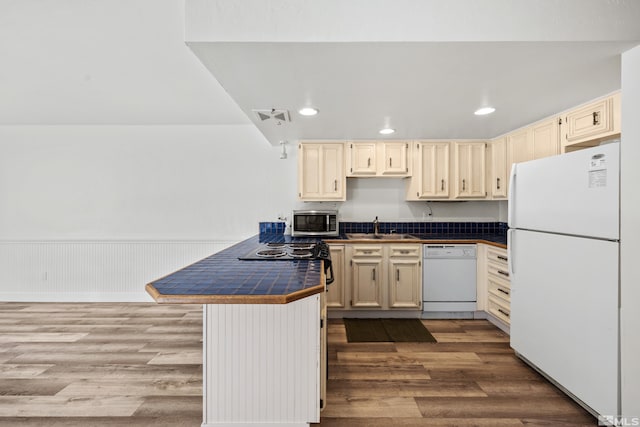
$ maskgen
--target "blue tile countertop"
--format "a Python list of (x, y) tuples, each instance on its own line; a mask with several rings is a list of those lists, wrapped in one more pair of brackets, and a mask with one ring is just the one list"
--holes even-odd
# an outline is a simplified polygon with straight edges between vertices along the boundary
[(285, 304), (324, 291), (324, 281), (322, 275), (322, 260), (238, 260), (260, 244), (270, 242), (314, 242), (318, 239), (293, 238), (279, 234), (267, 234), (255, 236), (146, 285), (147, 292), (159, 303), (231, 304)]
[[(324, 291), (321, 260), (239, 260), (238, 258), (246, 255), (253, 249), (264, 243), (317, 242), (320, 238), (299, 238), (281, 234), (284, 227), (276, 227), (270, 232), (265, 232), (250, 238), (146, 285), (147, 292), (159, 303), (232, 304), (284, 304)], [(394, 240), (348, 239), (345, 232), (353, 232), (345, 229), (339, 236), (322, 239), (330, 243), (360, 242), (393, 243), (448, 244), (457, 243), (485, 243), (506, 249), (506, 230), (491, 229), (466, 231), (455, 229), (446, 230), (432, 229), (431, 232), (412, 232), (417, 239)], [(399, 227), (400, 233), (406, 231)]]

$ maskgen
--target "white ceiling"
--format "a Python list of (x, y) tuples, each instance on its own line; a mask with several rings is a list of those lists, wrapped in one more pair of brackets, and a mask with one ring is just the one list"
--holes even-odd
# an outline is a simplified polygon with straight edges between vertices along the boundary
[(184, 43), (184, 22), (185, 6), (183, 0), (135, 0), (123, 1), (101, 0), (82, 1), (70, 0), (43, 1), (37, 0), (0, 0), (0, 125), (163, 125), (168, 124), (223, 125), (250, 124), (249, 120)]
[[(186, 41), (192, 50), (271, 143), (304, 139), (360, 139), (383, 138), (376, 131), (387, 125), (398, 130), (391, 138), (491, 138), (620, 88), (620, 53), (640, 43), (640, 2), (587, 0), (532, 0), (525, 3), (502, 0), (409, 0), (345, 1), (281, 0), (235, 2), (231, 0), (187, 0)], [(260, 123), (252, 109), (290, 109), (293, 121), (289, 124)], [(313, 118), (298, 116), (297, 109), (308, 104), (318, 108), (321, 114)], [(493, 116), (475, 117), (472, 112), (486, 104), (497, 108)]]

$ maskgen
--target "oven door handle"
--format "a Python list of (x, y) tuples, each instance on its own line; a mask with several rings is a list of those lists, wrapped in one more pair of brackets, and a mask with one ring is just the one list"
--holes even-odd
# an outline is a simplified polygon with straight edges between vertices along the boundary
[[(334, 274), (332, 264), (330, 259), (324, 259), (323, 261), (325, 264), (325, 272), (326, 284), (327, 286), (334, 282)], [(327, 273), (328, 272), (331, 274), (327, 275)]]

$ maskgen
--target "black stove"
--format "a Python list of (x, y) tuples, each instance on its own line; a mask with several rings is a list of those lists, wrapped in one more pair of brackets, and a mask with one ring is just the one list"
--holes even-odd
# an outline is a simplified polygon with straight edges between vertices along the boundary
[(240, 260), (263, 261), (271, 261), (282, 260), (286, 261), (299, 260), (323, 260), (324, 264), (325, 274), (327, 278), (327, 284), (333, 283), (333, 271), (331, 261), (329, 248), (326, 243), (321, 241), (317, 243), (300, 243), (296, 242), (288, 243), (270, 243), (262, 244), (252, 250), (245, 255), (237, 258)]

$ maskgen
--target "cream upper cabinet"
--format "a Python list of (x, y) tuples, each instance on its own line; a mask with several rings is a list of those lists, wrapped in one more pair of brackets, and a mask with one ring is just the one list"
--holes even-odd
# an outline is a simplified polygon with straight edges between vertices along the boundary
[(565, 151), (571, 151), (572, 146), (586, 146), (593, 145), (602, 140), (621, 133), (620, 114), (620, 93), (615, 94), (595, 101), (568, 112), (564, 117), (562, 125), (562, 146)]
[(404, 141), (355, 141), (347, 143), (347, 176), (352, 177), (374, 177), (387, 176), (391, 177), (395, 176), (400, 177), (408, 176), (410, 172), (409, 167), (409, 160), (410, 152), (408, 143)]
[(531, 141), (531, 128), (525, 128), (510, 134), (506, 136), (507, 146), (507, 170), (510, 171), (513, 164), (521, 162), (528, 161), (533, 159), (533, 153)]
[(379, 144), (381, 152), (380, 158), (382, 163), (379, 167), (380, 174), (386, 176), (407, 176), (409, 173), (409, 162), (408, 158), (409, 152), (409, 144), (405, 142), (383, 142)]
[(485, 155), (486, 147), (485, 143), (463, 142), (454, 142), (454, 198), (486, 198), (485, 179)]
[(537, 159), (556, 155), (560, 153), (559, 135), (560, 129), (559, 118), (552, 118), (531, 126), (532, 152), (533, 159)]
[(407, 200), (416, 200), (445, 199), (449, 198), (449, 158), (450, 146), (449, 142), (417, 142), (415, 146), (414, 157), (414, 172), (411, 179), (407, 182)]
[(326, 299), (326, 306), (332, 308), (345, 308), (345, 268), (344, 264), (345, 260), (345, 246), (330, 244), (329, 246), (334, 277), (334, 281), (327, 286)]
[(491, 195), (492, 199), (503, 199), (507, 198), (507, 184), (509, 171), (507, 171), (507, 160), (506, 137), (501, 137), (488, 144), (489, 156), (489, 171), (488, 176)]
[(307, 201), (339, 200), (346, 200), (346, 182), (344, 160), (344, 143), (335, 143), (331, 142), (323, 143), (303, 143), (299, 143), (298, 164), (298, 177), (299, 199)]
[(377, 169), (376, 155), (377, 151), (377, 142), (373, 141), (368, 142), (356, 142), (348, 143), (348, 176), (356, 177), (357, 176), (375, 176)]

